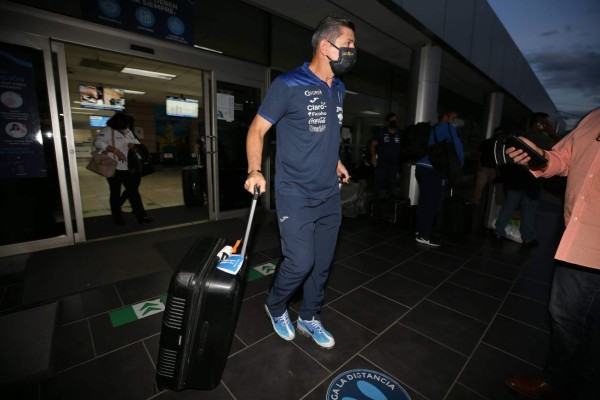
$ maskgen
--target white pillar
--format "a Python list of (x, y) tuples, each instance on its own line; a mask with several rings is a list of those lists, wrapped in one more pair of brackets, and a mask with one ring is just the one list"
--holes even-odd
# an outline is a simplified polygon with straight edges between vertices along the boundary
[(493, 136), (494, 129), (500, 125), (502, 117), (503, 103), (504, 97), (504, 93), (500, 92), (494, 92), (490, 93), (487, 99), (486, 110), (486, 121), (485, 138), (489, 138)]
[(411, 76), (410, 109), (407, 124), (422, 122), (436, 123), (437, 119), (437, 107), (442, 56), (441, 47), (427, 46), (417, 50), (413, 54), (411, 69)]

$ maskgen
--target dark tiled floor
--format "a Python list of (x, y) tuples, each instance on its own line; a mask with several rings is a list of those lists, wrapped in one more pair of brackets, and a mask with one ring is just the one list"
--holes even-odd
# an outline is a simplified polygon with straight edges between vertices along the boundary
[[(221, 221), (42, 252), (27, 257), (27, 266), (12, 279), (2, 278), (0, 296), (3, 311), (60, 299), (62, 310), (55, 347), (55, 374), (42, 382), (32, 382), (0, 393), (22, 399), (217, 399), (222, 400), (323, 399), (331, 381), (342, 372), (354, 369), (378, 370), (398, 381), (413, 400), (446, 400), (517, 399), (502, 383), (507, 376), (540, 371), (549, 339), (547, 304), (552, 273), (552, 253), (559, 233), (560, 207), (547, 207), (540, 228), (540, 247), (528, 251), (511, 242), (494, 242), (478, 228), (465, 238), (441, 238), (445, 246), (434, 250), (416, 244), (409, 230), (404, 226), (375, 225), (364, 218), (344, 220), (332, 270), (327, 285), (322, 319), (337, 341), (334, 349), (326, 352), (301, 335), (289, 343), (277, 338), (264, 314), (263, 303), (273, 275), (248, 282), (232, 348), (221, 384), (212, 391), (159, 392), (154, 383), (162, 313), (114, 328), (107, 313), (128, 305), (157, 298), (167, 292), (170, 275), (195, 237), (206, 235), (236, 238), (243, 227), (241, 220)], [(256, 224), (249, 259), (252, 267), (281, 257), (275, 223), (268, 219)], [(109, 266), (96, 262), (83, 262), (107, 249), (134, 256), (115, 258)], [(289, 306), (292, 319), (297, 318), (298, 298)]]

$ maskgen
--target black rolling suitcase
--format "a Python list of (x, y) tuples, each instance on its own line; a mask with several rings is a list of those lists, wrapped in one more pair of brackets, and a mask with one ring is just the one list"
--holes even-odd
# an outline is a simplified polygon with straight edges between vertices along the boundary
[(452, 188), (450, 191), (450, 197), (445, 198), (442, 205), (442, 214), (443, 230), (446, 235), (451, 236), (463, 236), (467, 235), (471, 232), (472, 224), (472, 208), (462, 196), (453, 195)]
[(187, 206), (200, 205), (204, 205), (204, 188), (202, 182), (202, 174), (204, 173), (204, 169), (197, 165), (185, 166), (182, 171), (182, 188), (184, 200), (184, 204)]
[[(196, 242), (178, 267), (171, 279), (165, 312), (163, 317), (156, 374), (158, 388), (175, 390), (194, 389), (212, 389), (219, 384), (230, 349), (243, 297), (246, 247), (258, 196), (255, 192), (240, 255), (232, 255), (222, 261), (218, 255), (226, 244), (224, 239), (201, 239)], [(219, 268), (230, 270), (225, 272)], [(235, 274), (230, 269), (237, 270)]]

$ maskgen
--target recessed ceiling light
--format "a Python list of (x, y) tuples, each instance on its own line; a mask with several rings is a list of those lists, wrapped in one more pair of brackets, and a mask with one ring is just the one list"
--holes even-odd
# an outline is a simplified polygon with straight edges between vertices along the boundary
[(176, 77), (176, 75), (146, 70), (131, 68), (125, 67), (120, 71), (124, 73), (130, 74), (153, 78), (166, 80), (170, 80)]

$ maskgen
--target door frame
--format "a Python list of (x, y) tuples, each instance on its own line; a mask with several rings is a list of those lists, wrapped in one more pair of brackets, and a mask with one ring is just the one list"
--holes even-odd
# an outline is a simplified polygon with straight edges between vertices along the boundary
[[(251, 87), (260, 90), (260, 99), (263, 100), (266, 90), (265, 80), (250, 79), (244, 76), (234, 68), (230, 68), (227, 72), (213, 72), (211, 78), (211, 108), (211, 118), (210, 135), (207, 130), (207, 142), (210, 146), (207, 145), (207, 159), (212, 161), (206, 163), (211, 165), (209, 172), (210, 180), (213, 182), (211, 196), (213, 207), (209, 210), (212, 214), (215, 220), (222, 219), (233, 218), (247, 215), (247, 211), (250, 206), (250, 200), (248, 203), (248, 207), (234, 210), (220, 211), (219, 194), (218, 196), (220, 186), (218, 165), (219, 167), (218, 140), (219, 136), (217, 125), (217, 82), (223, 82), (241, 85)], [(268, 187), (267, 192), (263, 196), (265, 200), (269, 198)], [(263, 165), (268, 165), (268, 160), (263, 160)]]
[(74, 244), (74, 232), (71, 218), (70, 195), (66, 179), (66, 172), (63, 160), (63, 153), (61, 132), (56, 94), (56, 87), (54, 79), (54, 69), (52, 59), (52, 51), (49, 38), (11, 30), (0, 29), (0, 33), (3, 42), (23, 46), (42, 51), (46, 81), (46, 85), (52, 130), (54, 137), (55, 160), (51, 162), (56, 162), (62, 211), (64, 218), (65, 233), (54, 237), (0, 246), (0, 254), (8, 256)]

